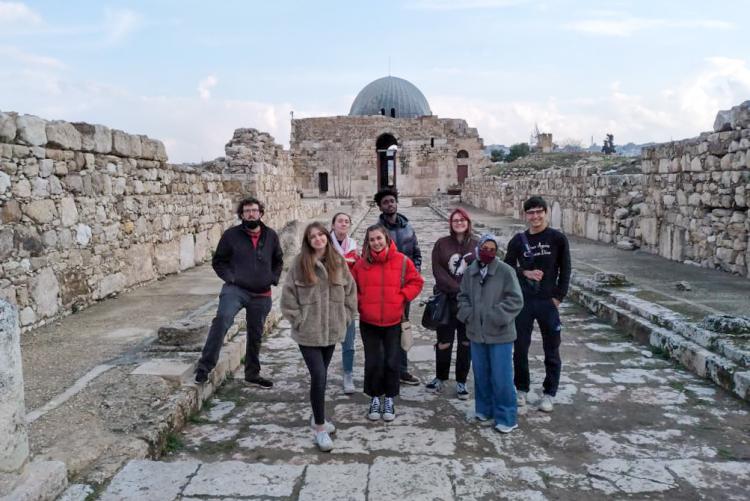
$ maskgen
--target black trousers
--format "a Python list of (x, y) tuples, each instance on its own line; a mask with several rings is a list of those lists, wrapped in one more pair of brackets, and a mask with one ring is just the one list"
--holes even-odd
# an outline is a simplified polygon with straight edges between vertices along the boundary
[[(471, 366), (471, 356), (470, 343), (466, 335), (466, 326), (456, 318), (457, 312), (457, 301), (451, 298), (448, 303), (450, 314), (450, 321), (448, 325), (438, 327), (437, 332), (437, 343), (435, 344), (436, 372), (436, 377), (444, 382), (449, 379), (450, 368), (454, 338), (458, 343), (456, 354), (456, 364), (455, 373), (456, 381), (460, 383), (465, 383)], [(451, 345), (446, 348), (442, 349), (437, 345), (447, 343)]]
[(394, 397), (399, 394), (400, 382), (400, 354), (401, 328), (400, 323), (393, 326), (382, 327), (360, 322), (360, 332), (364, 347), (365, 365), (364, 392), (371, 397), (378, 396)]
[(272, 307), (272, 298), (268, 296), (257, 296), (235, 285), (226, 284), (222, 287), (216, 316), (213, 320), (197, 367), (209, 372), (216, 366), (225, 335), (234, 322), (234, 318), (240, 310), (244, 308), (246, 312), (247, 333), (245, 363), (245, 378), (251, 378), (256, 377), (260, 371), (259, 353), (265, 320)]
[(334, 352), (335, 345), (320, 347), (303, 346), (299, 344), (299, 347), (310, 374), (310, 391), (309, 395), (314, 417), (315, 424), (320, 425), (325, 424), (325, 393), (327, 381), (327, 370)]
[(523, 308), (515, 320), (517, 338), (514, 344), (513, 360), (514, 364), (514, 383), (518, 391), (528, 392), (530, 388), (530, 382), (528, 356), (534, 319), (538, 324), (541, 332), (544, 352), (545, 378), (543, 384), (544, 393), (554, 397), (558, 389), (562, 364), (559, 351), (561, 339), (561, 324), (558, 310), (550, 298), (525, 298)]

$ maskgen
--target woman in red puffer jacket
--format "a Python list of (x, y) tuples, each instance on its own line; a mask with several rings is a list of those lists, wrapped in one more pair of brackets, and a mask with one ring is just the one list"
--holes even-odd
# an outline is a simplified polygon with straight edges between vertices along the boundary
[[(358, 305), (360, 317), (360, 331), (365, 351), (365, 371), (364, 390), (371, 398), (368, 414), (368, 419), (377, 420), (382, 416), (385, 421), (392, 421), (395, 417), (394, 397), (399, 394), (401, 320), (405, 305), (416, 298), (421, 291), (424, 281), (411, 260), (398, 251), (387, 230), (380, 223), (367, 228), (361, 259), (357, 261), (352, 270), (358, 291)], [(403, 288), (401, 284), (402, 268), (404, 272)]]

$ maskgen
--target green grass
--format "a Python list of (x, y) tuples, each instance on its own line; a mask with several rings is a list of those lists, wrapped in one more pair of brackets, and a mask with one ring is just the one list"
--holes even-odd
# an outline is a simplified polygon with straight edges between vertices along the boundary
[(188, 416), (187, 422), (194, 424), (206, 424), (210, 422), (209, 420), (204, 417), (199, 413), (195, 413)]
[(180, 435), (176, 432), (170, 431), (167, 435), (164, 444), (163, 451), (167, 454), (171, 454), (183, 449), (185, 445)]
[(735, 460), (737, 459), (733, 452), (725, 448), (718, 448), (717, 451), (718, 455), (721, 459), (728, 460)]

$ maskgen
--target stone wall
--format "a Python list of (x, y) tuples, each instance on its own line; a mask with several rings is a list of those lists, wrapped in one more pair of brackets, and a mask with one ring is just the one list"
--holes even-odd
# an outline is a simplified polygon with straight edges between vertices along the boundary
[[(396, 183), (398, 189), (403, 196), (431, 196), (439, 190), (443, 193), (450, 187), (458, 184), (457, 165), (462, 162), (468, 165), (468, 176), (475, 175), (489, 162), (483, 153), (483, 143), (476, 130), (460, 119), (443, 119), (433, 116), (414, 118), (393, 118), (382, 116), (341, 116), (292, 120), (291, 148), (297, 186), (306, 197), (322, 195), (318, 189), (318, 173), (328, 173), (329, 185), (328, 196), (361, 196), (370, 197), (378, 190), (376, 140), (383, 134), (390, 134), (398, 141), (398, 147)], [(464, 150), (469, 156), (465, 160), (457, 158), (458, 152)]]
[(253, 195), (267, 202), (268, 223), (279, 228), (304, 215), (295, 189), (289, 154), (267, 134), (250, 129), (238, 129), (226, 148), (226, 157), (203, 165), (169, 165), (163, 144), (145, 136), (133, 135), (99, 125), (44, 120), (31, 116), (0, 112), (0, 296), (18, 307), (23, 330), (34, 327), (128, 288), (195, 266), (209, 258), (225, 227), (236, 223), (235, 204), (244, 196)]
[(522, 202), (531, 195), (543, 195), (551, 205), (551, 224), (571, 234), (616, 245), (624, 249), (640, 248), (667, 258), (731, 272), (750, 277), (748, 201), (750, 194), (750, 101), (726, 112), (720, 112), (713, 132), (702, 133), (699, 137), (657, 145), (644, 149), (635, 173), (629, 173), (630, 169), (614, 169), (591, 160), (583, 160), (568, 168), (552, 168), (541, 171), (512, 169), (500, 176), (481, 176), (471, 179), (464, 188), (463, 199), (469, 204), (514, 217), (522, 217)]

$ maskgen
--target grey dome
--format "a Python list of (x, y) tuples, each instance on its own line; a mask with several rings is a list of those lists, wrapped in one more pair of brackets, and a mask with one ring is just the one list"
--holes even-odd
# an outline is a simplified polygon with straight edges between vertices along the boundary
[(413, 118), (432, 114), (426, 98), (418, 88), (406, 80), (396, 77), (388, 76), (373, 81), (362, 89), (354, 100), (349, 113), (350, 116), (358, 116), (381, 115), (381, 110), (385, 110), (385, 116), (391, 116), (391, 109), (395, 109), (395, 117), (400, 118)]

